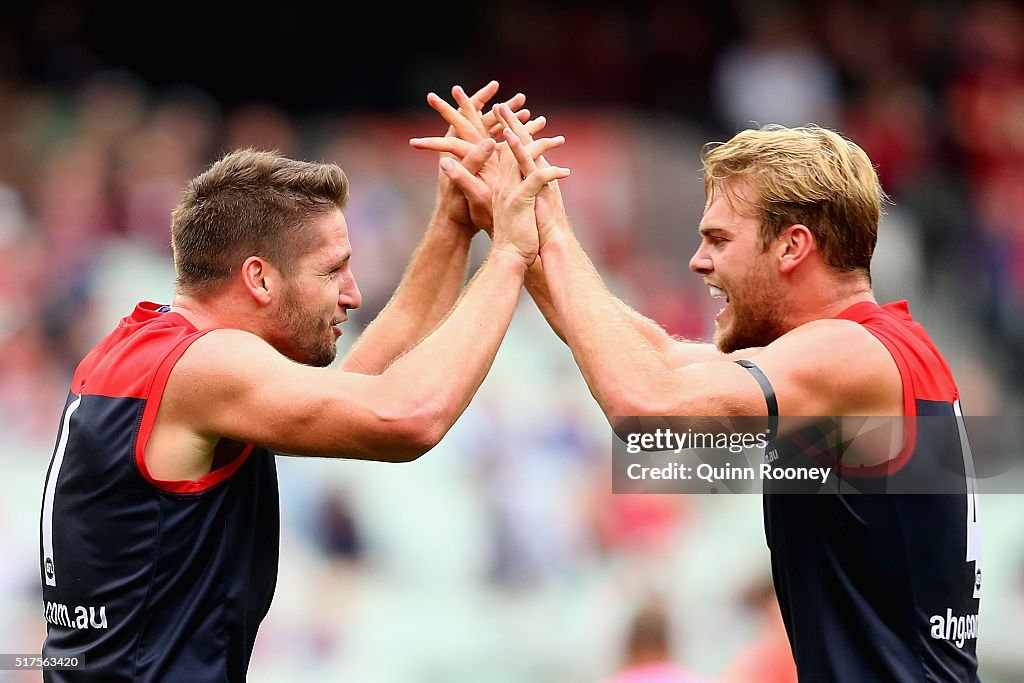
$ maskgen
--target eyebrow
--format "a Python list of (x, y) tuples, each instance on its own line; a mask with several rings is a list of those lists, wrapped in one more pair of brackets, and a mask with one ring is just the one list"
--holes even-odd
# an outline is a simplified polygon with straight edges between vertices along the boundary
[(730, 235), (731, 233), (728, 229), (718, 226), (713, 225), (709, 226), (700, 226), (698, 231), (701, 236), (709, 236), (715, 233)]
[(347, 252), (339, 257), (335, 258), (328, 262), (327, 266), (328, 270), (334, 270), (340, 268), (351, 258), (352, 252)]

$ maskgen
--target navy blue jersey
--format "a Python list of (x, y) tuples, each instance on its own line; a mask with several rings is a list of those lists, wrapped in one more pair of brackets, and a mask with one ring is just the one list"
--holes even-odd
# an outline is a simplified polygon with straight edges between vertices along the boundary
[(800, 465), (807, 457), (834, 467), (834, 490), (814, 495), (781, 492), (773, 482), (765, 482), (764, 519), (776, 590), (801, 681), (971, 682), (977, 679), (976, 649), (981, 582), (978, 508), (971, 475), (970, 453), (959, 412), (958, 393), (950, 371), (921, 326), (912, 320), (904, 302), (881, 307), (872, 303), (858, 303), (838, 316), (861, 324), (887, 347), (899, 368), (903, 384), (902, 448), (895, 458), (875, 466), (844, 465), (834, 440), (812, 429), (773, 441), (766, 454), (776, 464)]
[(166, 481), (153, 478), (146, 464), (146, 446), (170, 371), (190, 344), (207, 332), (196, 330), (183, 316), (143, 302), (85, 357), (75, 373), (46, 480), (41, 519), (41, 575), (47, 635), (42, 651), (45, 656), (82, 655), (87, 665), (81, 671), (47, 671), (45, 681), (244, 681), (259, 624), (269, 609), (277, 577), (279, 534), (278, 491), (274, 453), (252, 445), (221, 441), (210, 473), (197, 481)]

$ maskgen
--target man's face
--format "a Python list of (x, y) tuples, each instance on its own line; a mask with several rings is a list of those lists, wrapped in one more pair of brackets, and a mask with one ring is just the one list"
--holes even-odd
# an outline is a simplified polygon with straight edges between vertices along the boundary
[(276, 310), (280, 325), (277, 347), (286, 355), (298, 362), (317, 367), (326, 367), (332, 363), (337, 353), (336, 342), (342, 333), (339, 325), (346, 320), (348, 310), (356, 308), (361, 304), (361, 295), (350, 267), (351, 248), (346, 224), (342, 211), (338, 210), (314, 219), (321, 234), (315, 239), (313, 248), (299, 258), (294, 270), (285, 282), (284, 293)]
[(777, 269), (770, 250), (761, 249), (759, 231), (761, 222), (748, 198), (756, 197), (748, 181), (736, 179), (726, 182), (707, 204), (700, 226), (701, 243), (690, 262), (690, 269), (703, 276), (714, 297), (723, 299), (725, 305), (716, 316), (715, 344), (722, 353), (729, 353), (741, 349), (765, 346), (785, 333), (785, 303)]

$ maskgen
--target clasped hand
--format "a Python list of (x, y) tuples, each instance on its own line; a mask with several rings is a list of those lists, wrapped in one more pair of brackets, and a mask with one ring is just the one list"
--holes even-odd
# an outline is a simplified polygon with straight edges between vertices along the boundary
[(413, 138), (409, 143), (415, 148), (441, 152), (438, 200), (438, 211), (449, 222), (473, 231), (480, 229), (493, 236), (495, 248), (512, 249), (531, 263), (542, 243), (558, 230), (569, 228), (557, 181), (569, 175), (569, 169), (551, 166), (544, 157), (545, 153), (562, 145), (565, 140), (562, 136), (533, 139), (546, 125), (545, 117), (530, 118), (530, 111), (524, 108), (525, 96), (520, 94), (485, 111), (484, 107), (497, 91), (497, 82), (493, 81), (470, 97), (457, 85), (451, 90), (458, 109), (433, 93), (428, 94), (427, 101), (449, 125), (446, 135), (439, 137)]

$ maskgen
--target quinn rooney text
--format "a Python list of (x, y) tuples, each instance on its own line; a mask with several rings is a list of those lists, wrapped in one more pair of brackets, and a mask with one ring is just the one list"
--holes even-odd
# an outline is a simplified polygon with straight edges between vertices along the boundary
[(655, 479), (668, 480), (690, 480), (697, 479), (711, 483), (726, 480), (813, 480), (825, 483), (831, 468), (827, 467), (775, 467), (764, 462), (757, 467), (749, 466), (714, 466), (704, 463), (695, 466), (678, 463), (672, 463), (658, 467), (648, 467), (635, 462), (627, 467), (626, 473), (629, 478), (635, 480)]

